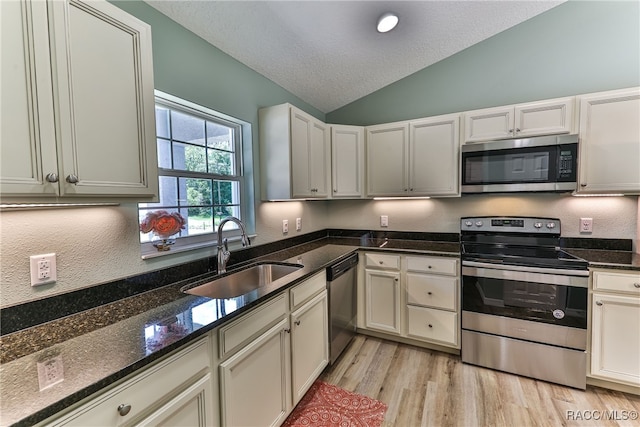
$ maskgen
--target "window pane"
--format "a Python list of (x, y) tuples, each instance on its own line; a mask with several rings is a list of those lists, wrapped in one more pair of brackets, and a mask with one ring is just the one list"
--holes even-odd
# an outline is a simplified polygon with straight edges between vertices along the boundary
[(174, 164), (173, 168), (175, 169), (198, 172), (206, 172), (206, 165), (205, 148), (191, 145), (174, 142), (173, 147)]
[(234, 157), (232, 153), (228, 152), (211, 149), (208, 149), (208, 164), (209, 172), (222, 175), (235, 175)]
[(233, 142), (234, 129), (226, 126), (211, 122), (206, 122), (207, 138), (207, 146), (229, 151), (234, 151)]
[(214, 232), (213, 221), (213, 215), (211, 207), (197, 208), (189, 207), (191, 208), (181, 208), (180, 211), (183, 216), (187, 221), (186, 230), (183, 230), (184, 235), (189, 235), (189, 236)]
[(159, 197), (160, 201), (157, 203), (139, 203), (139, 208), (152, 208), (156, 209), (168, 206), (178, 206), (177, 178), (165, 176), (158, 176), (159, 184)]
[(162, 139), (158, 139), (157, 144), (158, 166), (162, 168), (166, 168), (168, 169), (172, 168), (171, 157), (171, 145), (170, 141)]
[(238, 198), (239, 190), (239, 183), (234, 181), (219, 181), (217, 180), (213, 182), (213, 189), (214, 205), (225, 205), (238, 204), (239, 202)]
[(208, 205), (210, 206), (213, 204), (212, 199), (212, 189), (211, 187), (212, 181), (208, 179), (186, 178), (180, 178), (180, 186), (181, 194), (186, 194), (186, 203), (181, 199), (181, 205), (194, 206)]
[(176, 111), (172, 111), (171, 114), (172, 119), (171, 126), (172, 124), (173, 139), (200, 145), (204, 145), (205, 140), (204, 137), (204, 127), (205, 121), (202, 119)]
[(169, 138), (170, 136), (169, 110), (165, 108), (160, 106), (156, 106), (156, 132), (158, 137)]

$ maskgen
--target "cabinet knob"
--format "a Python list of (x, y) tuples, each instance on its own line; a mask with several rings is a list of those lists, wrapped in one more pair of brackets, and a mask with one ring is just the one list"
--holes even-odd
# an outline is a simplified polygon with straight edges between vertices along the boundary
[(586, 187), (587, 185), (587, 183), (581, 183), (580, 186), (582, 187)]
[(640, 288), (640, 283), (634, 283), (634, 287), (636, 288)]
[(509, 129), (508, 133), (512, 134), (514, 131), (514, 129)]
[(430, 328), (433, 328), (433, 325), (432, 324), (428, 324), (429, 329)]
[(302, 323), (301, 322), (300, 320), (297, 320), (293, 323), (296, 323), (294, 324), (298, 326)]
[(409, 191), (412, 192), (415, 190), (412, 188), (410, 188)]
[(286, 328), (285, 327), (284, 332), (289, 333), (291, 332), (291, 329), (290, 328)]
[(430, 265), (427, 266), (428, 269), (432, 269), (432, 266)]
[(398, 278), (394, 278), (394, 281), (397, 282), (398, 282), (399, 279)]
[(517, 128), (516, 129), (516, 133), (522, 132), (521, 131), (521, 129)]
[(383, 261), (379, 261), (379, 264), (382, 265), (383, 265), (384, 262)]
[(77, 176), (73, 174), (71, 174), (66, 177), (66, 181), (71, 184), (75, 184), (78, 183), (79, 180)]
[(122, 404), (118, 406), (117, 410), (120, 416), (125, 416), (129, 413), (132, 408), (130, 404)]
[(432, 295), (432, 292), (430, 291), (427, 292), (428, 295)]
[(59, 179), (57, 174), (55, 173), (48, 173), (45, 178), (47, 182), (54, 183), (58, 182)]
[(596, 301), (596, 305), (601, 306), (604, 304), (600, 301)]

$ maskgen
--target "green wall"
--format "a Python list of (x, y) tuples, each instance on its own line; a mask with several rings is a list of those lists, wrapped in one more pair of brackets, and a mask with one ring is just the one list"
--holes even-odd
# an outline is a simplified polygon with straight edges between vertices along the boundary
[(365, 125), (417, 118), (481, 108), (636, 86), (640, 86), (640, 1), (580, 1), (576, 0), (567, 2), (465, 50), (326, 115), (326, 122)]

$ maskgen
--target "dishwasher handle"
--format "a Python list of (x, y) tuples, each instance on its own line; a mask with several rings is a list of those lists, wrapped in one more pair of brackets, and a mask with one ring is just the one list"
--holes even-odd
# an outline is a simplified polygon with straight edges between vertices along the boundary
[(353, 268), (358, 264), (358, 256), (356, 252), (347, 258), (331, 266), (327, 267), (326, 273), (327, 277), (327, 281), (333, 281)]

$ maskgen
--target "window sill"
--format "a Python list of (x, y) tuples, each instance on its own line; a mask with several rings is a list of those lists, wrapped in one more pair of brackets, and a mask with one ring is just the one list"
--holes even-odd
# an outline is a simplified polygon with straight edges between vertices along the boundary
[[(149, 251), (141, 253), (141, 258), (144, 260), (156, 258), (170, 255), (180, 253), (206, 248), (215, 248), (217, 245), (217, 241), (206, 241), (208, 242), (203, 242), (183, 245), (171, 247), (171, 249), (167, 251)], [(228, 238), (228, 243), (234, 243), (242, 241), (240, 236), (234, 236)], [(257, 234), (250, 234), (249, 237), (253, 241), (257, 235)]]

